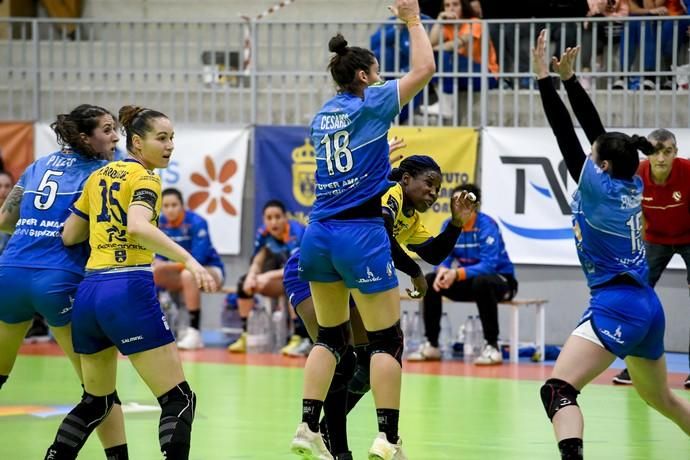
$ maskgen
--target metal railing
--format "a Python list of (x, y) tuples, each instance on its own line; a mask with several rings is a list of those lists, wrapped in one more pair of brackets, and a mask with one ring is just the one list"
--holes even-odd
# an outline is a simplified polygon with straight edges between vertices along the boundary
[[(59, 19), (4, 19), (0, 24), (0, 120), (48, 120), (84, 101), (115, 109), (126, 102), (159, 108), (179, 123), (211, 125), (308, 124), (315, 111), (336, 91), (326, 68), (330, 57), (326, 43), (337, 32), (342, 32), (350, 44), (369, 48), (376, 41), (382, 77), (397, 78), (406, 72), (410, 55), (405, 30), (393, 22), (317, 22), (207, 21), (181, 22), (69, 20), (78, 25), (72, 34)], [(576, 71), (584, 79), (607, 127), (645, 126), (690, 127), (690, 97), (687, 90), (687, 52), (686, 17), (654, 18), (620, 18), (613, 22), (605, 18), (543, 20), (443, 21), (451, 30), (449, 41), (440, 40), (438, 47), (452, 50), (438, 54), (437, 74), (431, 83), (409, 107), (410, 115), (400, 117), (399, 124), (485, 126), (542, 126), (546, 125), (532, 75), (529, 51), (541, 27), (550, 28), (554, 53), (576, 42), (584, 46)], [(492, 41), (470, 36), (465, 55), (455, 52), (459, 46), (458, 32), (473, 26)], [(490, 68), (490, 57), (497, 56), (498, 70)], [(424, 21), (429, 29), (436, 21)]]

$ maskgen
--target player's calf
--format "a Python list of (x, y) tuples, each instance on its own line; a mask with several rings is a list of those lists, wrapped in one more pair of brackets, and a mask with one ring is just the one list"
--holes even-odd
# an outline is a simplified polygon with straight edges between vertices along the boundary
[(159, 440), (162, 451), (166, 460), (187, 460), (189, 455), (192, 424), (194, 417), (196, 405), (196, 396), (187, 382), (183, 381), (157, 399), (162, 410), (159, 425)]
[(116, 392), (103, 396), (94, 396), (84, 391), (80, 402), (63, 420), (59, 427), (55, 440), (46, 453), (45, 460), (71, 460), (75, 459), (91, 433), (107, 417), (115, 403), (121, 404)]

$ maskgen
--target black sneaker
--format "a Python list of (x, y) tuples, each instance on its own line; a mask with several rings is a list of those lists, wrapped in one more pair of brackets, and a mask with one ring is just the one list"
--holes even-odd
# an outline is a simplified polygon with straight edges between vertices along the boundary
[(628, 371), (627, 368), (626, 368), (613, 378), (612, 380), (614, 384), (627, 385), (631, 385), (632, 381)]
[(687, 375), (689, 376), (685, 379), (684, 384), (685, 389), (690, 389), (690, 375)]
[(351, 452), (349, 451), (345, 453), (342, 453), (338, 454), (333, 458), (336, 460), (353, 460), (353, 457)]
[(319, 430), (322, 436), (324, 443), (326, 447), (329, 451), (331, 450), (330, 441), (330, 439), (326, 422), (325, 417), (323, 417), (320, 422), (319, 426)]
[(24, 343), (43, 343), (47, 342), (51, 340), (48, 327), (44, 319), (40, 317), (35, 316), (33, 320), (32, 324), (24, 340)]

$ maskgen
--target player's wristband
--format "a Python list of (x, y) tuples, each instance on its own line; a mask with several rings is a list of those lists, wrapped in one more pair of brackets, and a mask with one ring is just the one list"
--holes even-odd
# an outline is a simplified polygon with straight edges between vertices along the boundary
[(465, 280), (467, 276), (465, 268), (461, 267), (460, 267), (456, 269), (456, 279), (457, 281), (461, 281)]
[(419, 16), (415, 16), (407, 21), (405, 21), (408, 28), (418, 25), (421, 25), (421, 20)]

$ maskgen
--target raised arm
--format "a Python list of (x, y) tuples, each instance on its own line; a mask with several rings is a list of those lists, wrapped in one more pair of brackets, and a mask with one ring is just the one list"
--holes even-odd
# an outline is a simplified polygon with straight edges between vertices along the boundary
[(417, 0), (396, 0), (395, 6), (389, 7), (394, 15), (406, 23), (410, 37), (411, 59), (410, 71), (399, 79), (400, 107), (406, 104), (426, 86), (436, 69), (432, 48), (426, 31), (421, 23), (419, 6)]
[(580, 50), (580, 46), (573, 48), (567, 48), (562, 54), (560, 60), (553, 58), (552, 59), (554, 69), (558, 72), (567, 92), (570, 103), (577, 119), (588, 138), (589, 142), (593, 144), (600, 135), (606, 133), (598, 112), (587, 93), (581, 85), (575, 75), (573, 68), (574, 63)]
[(569, 113), (557, 93), (549, 77), (547, 64), (545, 60), (546, 36), (546, 31), (542, 30), (538, 37), (536, 46), (532, 50), (534, 69), (537, 75), (539, 89), (545, 114), (554, 134), (571, 177), (577, 182), (586, 158), (576, 134)]

